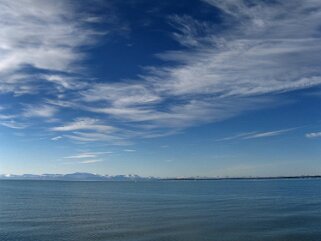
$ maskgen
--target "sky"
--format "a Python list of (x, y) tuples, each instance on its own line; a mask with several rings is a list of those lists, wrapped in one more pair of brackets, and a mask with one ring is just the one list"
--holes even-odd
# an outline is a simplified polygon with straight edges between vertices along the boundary
[(0, 174), (92, 172), (105, 175), (136, 174), (143, 176), (172, 177), (206, 176), (211, 177), (302, 175), (316, 175), (321, 173), (321, 0), (295, 0), (291, 1), (271, 0), (190, 0), (186, 1), (112, 0), (73, 1), (65, 0), (0, 0)]

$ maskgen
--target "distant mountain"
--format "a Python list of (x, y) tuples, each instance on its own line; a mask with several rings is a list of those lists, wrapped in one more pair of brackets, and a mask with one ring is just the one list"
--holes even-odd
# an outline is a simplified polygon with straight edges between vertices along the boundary
[(65, 174), (48, 174), (36, 175), (30, 174), (16, 175), (6, 174), (0, 175), (0, 179), (3, 180), (47, 180), (68, 181), (138, 181), (157, 180), (157, 178), (149, 177), (141, 177), (137, 175), (119, 175), (113, 176), (105, 175), (101, 175), (89, 173), (85, 173), (75, 172), (77, 173)]
[(163, 178), (147, 177), (143, 177), (136, 175), (118, 175), (112, 176), (106, 175), (102, 175), (87, 173), (75, 172), (77, 173), (65, 174), (43, 174), (39, 175), (29, 174), (18, 175), (6, 174), (0, 174), (0, 180), (46, 180), (69, 181), (149, 181), (153, 180), (174, 181), (186, 181), (209, 180), (250, 180), (273, 179), (300, 179), (321, 178), (321, 175), (317, 175), (287, 176), (283, 176), (261, 177), (202, 177), (196, 176), (198, 177), (172, 178)]

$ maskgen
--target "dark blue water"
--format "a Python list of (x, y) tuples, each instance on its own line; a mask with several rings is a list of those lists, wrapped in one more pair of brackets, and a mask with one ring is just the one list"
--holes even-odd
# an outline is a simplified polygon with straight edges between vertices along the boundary
[(309, 180), (225, 181), (180, 181), (135, 183), (131, 182), (65, 182), (43, 181), (0, 181), (0, 241), (127, 241), (226, 241), (258, 241), (262, 240), (285, 241), (321, 241), (321, 180)]

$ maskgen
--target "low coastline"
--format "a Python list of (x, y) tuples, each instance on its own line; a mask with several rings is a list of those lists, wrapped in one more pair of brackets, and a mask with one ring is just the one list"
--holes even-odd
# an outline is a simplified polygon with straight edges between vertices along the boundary
[(147, 177), (141, 177), (136, 175), (132, 175), (126, 176), (127, 175), (111, 176), (104, 176), (92, 174), (87, 174), (87, 173), (80, 177), (78, 172), (74, 174), (60, 175), (55, 174), (51, 175), (50, 174), (42, 175), (0, 175), (0, 180), (9, 180), (32, 181), (85, 181), (94, 182), (92, 181), (101, 182), (135, 182), (158, 181), (220, 181), (229, 180), (233, 181), (242, 180), (285, 180), (308, 179), (320, 179), (321, 175), (311, 175), (289, 176), (277, 176), (247, 177), (186, 177), (178, 178), (180, 177), (169, 178)]

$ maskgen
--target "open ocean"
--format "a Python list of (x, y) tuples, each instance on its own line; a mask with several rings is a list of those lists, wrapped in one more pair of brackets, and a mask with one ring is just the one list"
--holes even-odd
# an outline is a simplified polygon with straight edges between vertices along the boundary
[(0, 181), (0, 241), (181, 241), (307, 241), (321, 241), (321, 179), (297, 179), (295, 180), (232, 180), (210, 181), (176, 181), (142, 182), (74, 182), (44, 181)]

